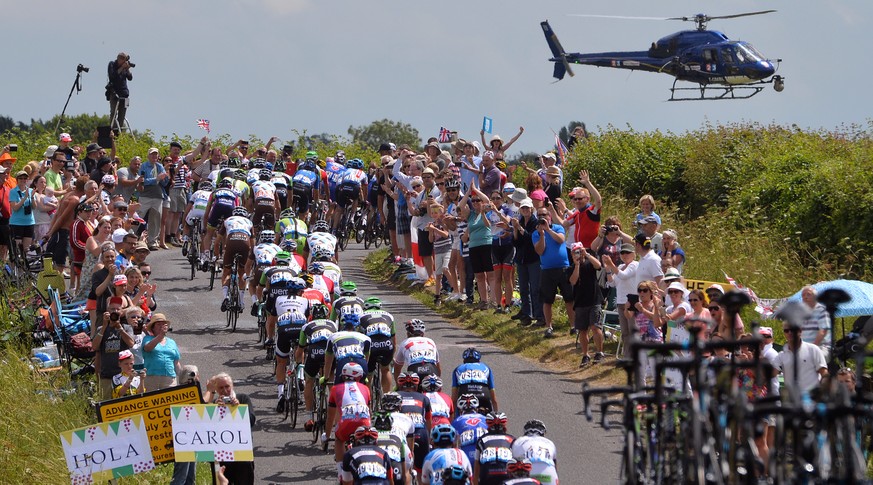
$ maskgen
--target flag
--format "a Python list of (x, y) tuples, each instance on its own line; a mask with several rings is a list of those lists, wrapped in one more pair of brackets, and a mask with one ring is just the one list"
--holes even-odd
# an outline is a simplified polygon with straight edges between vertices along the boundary
[(490, 118), (486, 116), (483, 120), (483, 125), (482, 130), (488, 133), (492, 133), (493, 124), (493, 120)]
[(727, 273), (723, 271), (726, 281), (744, 293), (747, 294), (755, 305), (755, 311), (766, 318), (770, 317), (773, 313), (775, 306), (774, 306), (778, 301), (763, 300), (758, 297), (754, 291), (750, 288), (745, 287), (741, 285), (727, 274)]
[(205, 119), (198, 119), (197, 122), (197, 126), (202, 129), (204, 129), (208, 134), (210, 131), (210, 124), (209, 120)]
[(439, 132), (438, 141), (441, 143), (446, 143), (450, 142), (451, 138), (451, 132), (447, 129), (445, 127), (441, 127)]
[(557, 134), (555, 136), (555, 140), (557, 152), (557, 165), (563, 165), (566, 161), (567, 156), (569, 150)]

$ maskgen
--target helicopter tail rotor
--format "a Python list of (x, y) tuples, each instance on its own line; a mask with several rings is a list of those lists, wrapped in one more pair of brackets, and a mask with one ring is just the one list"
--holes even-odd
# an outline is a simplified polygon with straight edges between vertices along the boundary
[(567, 60), (566, 54), (557, 37), (547, 21), (543, 21), (541, 24), (545, 37), (553, 56), (550, 60), (555, 63), (553, 75), (555, 79), (560, 80), (564, 78), (565, 74), (569, 74), (572, 78), (574, 74)]

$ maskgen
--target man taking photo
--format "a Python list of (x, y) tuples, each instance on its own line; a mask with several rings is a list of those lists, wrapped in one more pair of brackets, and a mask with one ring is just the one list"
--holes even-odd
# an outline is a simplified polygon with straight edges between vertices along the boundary
[(126, 111), (128, 106), (129, 90), (126, 82), (133, 80), (133, 75), (129, 70), (135, 66), (130, 61), (130, 56), (123, 52), (119, 52), (116, 60), (108, 62), (108, 70), (107, 99), (110, 104), (110, 122), (113, 128), (121, 129), (125, 125)]

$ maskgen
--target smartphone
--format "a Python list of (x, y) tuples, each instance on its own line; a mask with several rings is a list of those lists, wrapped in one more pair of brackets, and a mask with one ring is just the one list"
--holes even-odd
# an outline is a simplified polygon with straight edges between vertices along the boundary
[(635, 310), (635, 306), (639, 301), (639, 296), (636, 294), (628, 294), (627, 297), (627, 308), (634, 310)]

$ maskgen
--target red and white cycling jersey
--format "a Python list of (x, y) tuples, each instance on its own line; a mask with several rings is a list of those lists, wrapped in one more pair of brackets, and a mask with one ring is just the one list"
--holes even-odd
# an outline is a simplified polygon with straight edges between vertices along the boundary
[(439, 353), (435, 343), (432, 339), (425, 337), (410, 337), (402, 342), (394, 359), (395, 364), (403, 366), (426, 363), (435, 364), (439, 363)]
[(370, 401), (370, 393), (368, 387), (358, 382), (348, 381), (332, 386), (328, 403), (330, 407), (334, 407), (338, 408), (338, 414), (339, 422), (350, 420), (370, 419), (370, 413), (369, 405)]

